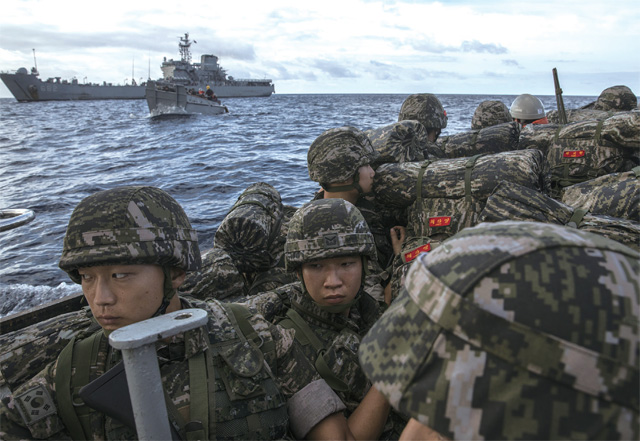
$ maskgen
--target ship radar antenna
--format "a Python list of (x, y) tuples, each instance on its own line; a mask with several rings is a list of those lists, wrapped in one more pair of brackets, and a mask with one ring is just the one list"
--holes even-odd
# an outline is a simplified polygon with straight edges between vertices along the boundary
[[(192, 57), (191, 59), (190, 47), (192, 43), (189, 39), (189, 33), (185, 33), (184, 38), (180, 38), (179, 49), (182, 61), (190, 64)], [(197, 43), (194, 40), (193, 43)]]

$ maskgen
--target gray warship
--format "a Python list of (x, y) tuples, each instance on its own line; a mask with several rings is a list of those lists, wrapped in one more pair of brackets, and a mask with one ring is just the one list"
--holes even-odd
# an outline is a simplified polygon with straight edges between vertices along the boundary
[(189, 39), (189, 32), (180, 38), (179, 49), (181, 60), (165, 59), (160, 67), (163, 73), (163, 81), (184, 86), (188, 89), (205, 89), (208, 84), (219, 98), (252, 97), (268, 97), (276, 91), (271, 79), (235, 79), (231, 76), (227, 76), (226, 71), (219, 65), (217, 56), (210, 54), (202, 54), (200, 63), (192, 63), (190, 47), (194, 41)]
[(45, 81), (40, 79), (37, 68), (33, 67), (29, 73), (26, 68), (22, 67), (12, 73), (4, 72), (0, 73), (0, 77), (17, 101), (22, 102), (45, 101), (88, 100), (127, 99), (143, 99), (145, 92), (145, 84), (136, 84), (134, 79), (131, 85), (115, 85), (104, 82), (102, 84), (82, 83), (75, 78), (69, 80), (61, 79), (61, 77), (49, 78)]
[[(79, 82), (76, 77), (68, 80), (59, 77), (49, 78), (44, 81), (40, 79), (34, 54), (34, 67), (29, 71), (23, 67), (14, 72), (0, 72), (0, 77), (17, 101), (22, 102), (47, 101), (129, 99), (144, 99), (146, 83), (137, 84), (133, 79), (132, 84), (120, 85), (104, 82), (100, 84)], [(179, 47), (181, 60), (165, 59), (161, 66), (164, 77), (158, 81), (183, 85), (187, 88), (200, 89), (209, 84), (219, 98), (252, 97), (267, 97), (276, 91), (271, 79), (233, 79), (218, 63), (218, 57), (210, 54), (202, 55), (200, 63), (191, 63), (191, 59), (189, 33), (180, 39)]]

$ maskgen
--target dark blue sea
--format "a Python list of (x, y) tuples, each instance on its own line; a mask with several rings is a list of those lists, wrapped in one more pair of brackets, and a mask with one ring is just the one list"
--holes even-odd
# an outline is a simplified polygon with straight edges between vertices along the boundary
[[(57, 266), (69, 215), (80, 200), (97, 191), (124, 185), (153, 185), (166, 190), (182, 204), (198, 232), (202, 252), (211, 248), (215, 231), (241, 192), (253, 182), (267, 182), (281, 193), (284, 204), (298, 206), (311, 199), (318, 187), (307, 175), (306, 153), (313, 140), (327, 129), (347, 125), (366, 130), (396, 123), (401, 104), (408, 95), (393, 94), (297, 95), (277, 94), (267, 98), (224, 99), (230, 113), (217, 116), (199, 116), (160, 120), (150, 119), (145, 100), (17, 103), (14, 99), (0, 99), (0, 209), (25, 208), (35, 211), (36, 219), (24, 226), (0, 233), (0, 317), (80, 291)], [(472, 115), (478, 104), (485, 99), (499, 99), (510, 107), (515, 95), (438, 95), (450, 117), (444, 136), (469, 130)], [(565, 107), (576, 108), (593, 101), (596, 97), (565, 97)], [(555, 96), (542, 96), (546, 110), (556, 109)]]

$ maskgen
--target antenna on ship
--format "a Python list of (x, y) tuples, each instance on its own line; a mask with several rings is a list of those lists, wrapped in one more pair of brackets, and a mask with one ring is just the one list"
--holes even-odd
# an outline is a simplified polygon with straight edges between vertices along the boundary
[(38, 74), (37, 65), (36, 57), (35, 52), (35, 48), (33, 48), (32, 51), (33, 51), (34, 63), (34, 68), (32, 72), (32, 73), (37, 75)]
[(192, 58), (191, 57), (190, 49), (191, 43), (191, 41), (189, 41), (189, 33), (185, 33), (185, 34), (184, 38), (180, 38), (179, 49), (181, 55), (181, 59), (183, 62), (190, 63)]

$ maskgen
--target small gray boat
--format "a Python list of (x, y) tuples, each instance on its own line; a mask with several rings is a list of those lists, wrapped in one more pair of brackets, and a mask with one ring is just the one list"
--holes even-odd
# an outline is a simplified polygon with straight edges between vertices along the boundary
[(186, 87), (183, 85), (152, 81), (148, 81), (145, 91), (145, 97), (152, 117), (181, 115), (188, 116), (195, 114), (215, 115), (228, 113), (228, 108), (216, 99), (210, 99), (196, 94), (188, 93)]

